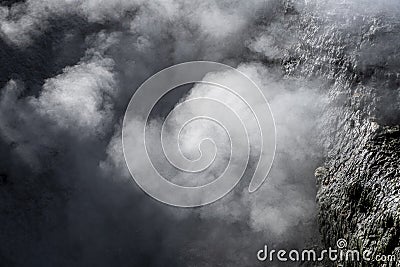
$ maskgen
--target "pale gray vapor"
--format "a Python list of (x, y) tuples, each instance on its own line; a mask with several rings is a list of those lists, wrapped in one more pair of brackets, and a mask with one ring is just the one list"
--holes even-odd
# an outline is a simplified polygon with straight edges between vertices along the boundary
[[(364, 26), (363, 20), (343, 20), (349, 13), (372, 17), (378, 14), (399, 15), (399, 1), (346, 1), (345, 8), (336, 1), (222, 0), (192, 1), (176, 0), (136, 1), (76, 0), (28, 0), (3, 3), (0, 7), (0, 59), (3, 66), (0, 70), (0, 177), (6, 177), (3, 184), (0, 179), (0, 241), (0, 262), (10, 266), (253, 266), (257, 265), (256, 253), (265, 243), (284, 248), (301, 248), (320, 245), (317, 220), (315, 170), (325, 157), (320, 136), (321, 115), (328, 102), (326, 72), (296, 73), (294, 64), (301, 65), (300, 45), (305, 43), (302, 17), (318, 19), (336, 29), (350, 34)], [(268, 100), (276, 123), (277, 145), (275, 161), (266, 182), (253, 194), (248, 193), (249, 173), (243, 178), (238, 187), (222, 199), (208, 206), (194, 209), (179, 209), (159, 203), (148, 196), (135, 184), (127, 169), (123, 155), (121, 139), (122, 118), (130, 98), (142, 82), (165, 67), (191, 60), (210, 60), (230, 65), (249, 76), (260, 88)], [(215, 168), (203, 173), (195, 180), (189, 180), (165, 164), (163, 155), (154, 160), (172, 182), (195, 185), (210, 181), (219, 174), (226, 164), (227, 135), (215, 125), (198, 123), (192, 125), (183, 132), (181, 146), (188, 157), (197, 157), (192, 148), (199, 138), (211, 133), (219, 145), (221, 154), (216, 157)], [(170, 96), (159, 105), (159, 114), (154, 114), (149, 122), (150, 138), (157, 138), (165, 113), (182, 101), (198, 97), (214, 97), (229, 102), (245, 115), (249, 111), (234, 99), (200, 83)], [(356, 58), (360, 67), (373, 64), (385, 57), (391, 65), (399, 65), (392, 57), (392, 47), (384, 38), (374, 47), (362, 46), (355, 55), (349, 47), (348, 56)], [(178, 127), (184, 114), (177, 114), (169, 127)], [(189, 113), (201, 107), (187, 106), (183, 111)], [(214, 78), (232, 82), (231, 77), (222, 75)], [(144, 155), (137, 154), (137, 161), (143, 160)], [(257, 151), (257, 144), (249, 144)], [(392, 43), (400, 41), (393, 37)]]

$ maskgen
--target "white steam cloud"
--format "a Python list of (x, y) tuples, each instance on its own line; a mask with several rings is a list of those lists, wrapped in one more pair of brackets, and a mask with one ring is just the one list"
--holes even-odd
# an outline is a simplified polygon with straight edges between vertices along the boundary
[[(284, 14), (281, 9), (290, 1), (264, 0), (240, 1), (186, 1), (182, 0), (132, 1), (29, 0), (0, 8), (0, 37), (5, 45), (19, 51), (31, 51), (40, 38), (46, 38), (49, 31), (60, 18), (67, 21), (81, 18), (90, 30), (78, 34), (73, 30), (65, 30), (65, 35), (83, 34), (81, 41), (84, 52), (76, 62), (64, 65), (45, 75), (38, 94), (33, 94), (23, 76), (8, 78), (0, 96), (0, 138), (12, 148), (11, 159), (20, 160), (37, 174), (52, 165), (58, 174), (70, 167), (74, 175), (89, 184), (98, 182), (88, 176), (105, 178), (112, 184), (124, 184), (138, 195), (142, 192), (132, 184), (123, 157), (121, 142), (121, 122), (126, 105), (136, 88), (148, 77), (163, 68), (183, 61), (196, 60), (212, 60), (232, 65), (250, 77), (261, 89), (269, 101), (277, 128), (277, 151), (274, 163), (268, 178), (261, 188), (253, 194), (249, 194), (243, 185), (220, 201), (199, 209), (180, 211), (163, 206), (155, 211), (147, 208), (149, 199), (127, 204), (128, 197), (101, 192), (109, 197), (108, 201), (122, 207), (117, 216), (112, 208), (100, 210), (110, 216), (115, 224), (125, 219), (132, 224), (140, 220), (140, 215), (154, 220), (149, 236), (157, 240), (154, 228), (162, 229), (164, 241), (173, 244), (178, 239), (174, 224), (157, 218), (157, 212), (177, 223), (197, 217), (211, 224), (217, 221), (231, 230), (238, 226), (248, 229), (248, 233), (261, 239), (266, 238), (280, 244), (304, 245), (304, 240), (316, 235), (316, 215), (314, 171), (323, 155), (317, 139), (318, 120), (326, 103), (323, 80), (287, 76), (278, 63), (297, 55), (304, 36), (298, 20), (302, 15), (325, 21), (323, 27), (315, 29), (315, 47), (318, 48), (318, 31), (330, 32), (329, 23), (352, 34), (364, 21), (357, 19), (342, 21), (350, 13), (366, 16), (398, 14), (399, 6), (398, 1), (345, 1), (341, 4), (336, 1), (292, 1), (297, 14)], [(221, 147), (214, 169), (191, 180), (165, 165), (163, 156), (155, 160), (173, 182), (194, 185), (213, 180), (226, 164), (228, 148), (226, 134), (215, 125), (199, 123), (191, 125), (183, 134), (181, 144), (185, 153), (195, 158), (196, 152), (193, 148), (201, 136), (212, 135)], [(393, 66), (397, 64), (383, 38), (377, 47), (361, 47), (357, 62), (366, 65), (376, 63), (383, 54)], [(249, 112), (237, 100), (203, 85), (195, 85), (185, 99), (210, 96), (228, 102), (243, 114)], [(208, 234), (196, 233), (194, 245), (207, 247), (218, 238), (217, 231), (224, 232), (207, 225)], [(62, 161), (51, 163), (55, 151), (69, 159), (73, 168)], [(152, 138), (158, 138), (159, 121), (155, 119), (150, 124)], [(90, 193), (78, 191), (83, 199), (87, 195), (103, 199), (103, 195), (94, 190)], [(178, 113), (169, 128), (182, 125)], [(241, 235), (242, 240), (230, 240), (232, 244), (251, 242)], [(234, 83), (227, 74), (214, 78)], [(217, 256), (203, 265), (210, 266), (220, 261)], [(189, 113), (193, 110), (206, 107), (188, 106), (184, 111)], [(195, 248), (188, 248), (186, 253), (199, 256)], [(77, 228), (76, 241), (84, 230)], [(49, 38), (49, 42), (54, 46), (59, 43)], [(137, 155), (137, 161), (143, 160), (144, 155)], [(250, 144), (256, 151), (258, 144)], [(250, 179), (243, 177), (244, 185)], [(108, 206), (102, 202), (99, 209)], [(132, 133), (138, 130), (132, 125)], [(257, 131), (249, 130), (250, 135)]]

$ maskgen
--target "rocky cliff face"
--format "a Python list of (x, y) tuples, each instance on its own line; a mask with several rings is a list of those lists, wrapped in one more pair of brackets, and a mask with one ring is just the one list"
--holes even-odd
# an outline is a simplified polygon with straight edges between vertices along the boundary
[[(384, 127), (372, 122), (357, 128), (343, 127), (349, 137), (340, 139), (336, 145), (340, 147), (337, 155), (330, 158), (324, 167), (317, 168), (316, 173), (319, 189), (317, 198), (319, 205), (319, 213), (320, 229), (326, 245), (335, 246), (335, 241), (343, 237), (347, 240), (349, 248), (363, 250), (368, 249), (373, 252), (373, 257), (380, 255), (389, 255), (398, 253), (400, 248), (399, 239), (399, 221), (400, 217), (399, 206), (400, 201), (399, 192), (400, 183), (399, 178), (399, 127)], [(369, 263), (369, 266), (380, 266), (380, 263)], [(356, 139), (350, 138), (354, 134)]]
[[(328, 0), (318, 4), (304, 6), (300, 14), (289, 15), (289, 19), (299, 19), (297, 31), (300, 41), (292, 50), (292, 56), (286, 60), (287, 72), (291, 75), (301, 75), (311, 77), (324, 77), (324, 89), (329, 96), (331, 105), (321, 112), (320, 132), (326, 152), (326, 163), (315, 171), (318, 188), (317, 200), (319, 207), (319, 225), (324, 245), (334, 247), (338, 239), (344, 238), (347, 242), (347, 248), (362, 251), (368, 249), (373, 252), (372, 256), (396, 254), (400, 257), (400, 140), (399, 117), (400, 105), (400, 21), (394, 8), (390, 11), (391, 6), (381, 7), (374, 7), (370, 10), (362, 10), (357, 3), (329, 5)], [(387, 263), (373, 261), (361, 266), (399, 266), (399, 261)], [(362, 263), (347, 262), (343, 265), (356, 266)]]

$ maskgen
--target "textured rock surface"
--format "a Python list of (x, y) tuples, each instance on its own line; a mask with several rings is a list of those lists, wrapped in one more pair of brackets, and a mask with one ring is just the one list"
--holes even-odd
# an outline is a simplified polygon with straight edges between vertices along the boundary
[(325, 247), (336, 247), (336, 240), (343, 238), (347, 241), (347, 248), (362, 251), (367, 249), (373, 252), (372, 259), (379, 255), (399, 255), (397, 262), (342, 263), (351, 266), (400, 266), (400, 131), (399, 127), (400, 117), (400, 46), (400, 22), (395, 13), (367, 12), (342, 4), (336, 4), (334, 9), (322, 2), (304, 5), (299, 13), (294, 9), (285, 17), (286, 25), (298, 38), (296, 44), (287, 49), (288, 53), (284, 65), (288, 74), (318, 78), (323, 77), (325, 89), (331, 104), (321, 111), (320, 132), (326, 152), (326, 163), (315, 171), (318, 188), (317, 200), (319, 207), (319, 223), (323, 241)]
[[(398, 254), (400, 249), (400, 167), (399, 92), (399, 45), (392, 42), (400, 40), (399, 22), (394, 18), (377, 14), (355, 14), (351, 17), (331, 14), (317, 18), (311, 15), (303, 18), (304, 32), (303, 39), (297, 50), (300, 54), (299, 64), (288, 71), (312, 75), (319, 74), (327, 79), (327, 88), (332, 104), (324, 110), (321, 122), (321, 132), (328, 159), (324, 165), (316, 170), (315, 174), (317, 179), (320, 229), (325, 246), (335, 247), (338, 239), (343, 238), (347, 240), (348, 248), (361, 250), (370, 249), (373, 253), (372, 258), (378, 255)], [(369, 262), (366, 266), (383, 266), (383, 262)], [(400, 266), (398, 261), (389, 263), (385, 266)], [(361, 263), (348, 262), (344, 265), (357, 265)]]
[(383, 254), (387, 255), (392, 254), (399, 250), (400, 224), (400, 198), (399, 153), (400, 145), (399, 138), (400, 134), (399, 127), (382, 127), (372, 122), (356, 128), (346, 130), (347, 132), (353, 134), (356, 138), (349, 134), (347, 138), (339, 139), (335, 146), (340, 147), (337, 156), (332, 158), (327, 162), (325, 167), (321, 167), (316, 170), (316, 174), (319, 190), (317, 199), (320, 206), (319, 216), (320, 220), (320, 229), (325, 240), (329, 245), (334, 246), (337, 239), (344, 238), (348, 241), (348, 247), (361, 250), (368, 249), (373, 251), (374, 255)]

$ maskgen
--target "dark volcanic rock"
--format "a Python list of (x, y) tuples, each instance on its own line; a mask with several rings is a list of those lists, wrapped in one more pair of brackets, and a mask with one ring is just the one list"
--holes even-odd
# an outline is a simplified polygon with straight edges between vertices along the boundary
[[(345, 135), (349, 138), (344, 138), (336, 144), (341, 150), (336, 156), (327, 161), (326, 165), (317, 169), (316, 174), (319, 189), (318, 194), (320, 230), (327, 245), (334, 247), (336, 240), (343, 238), (347, 240), (349, 248), (361, 251), (367, 249), (373, 252), (372, 259), (378, 255), (390, 255), (400, 252), (400, 175), (399, 171), (400, 131), (398, 126), (392, 127), (383, 127), (373, 122), (366, 122), (361, 126), (348, 130)], [(369, 263), (369, 266), (381, 265), (378, 263)]]
[[(400, 249), (400, 167), (399, 92), (399, 47), (390, 40), (400, 40), (399, 22), (395, 19), (374, 14), (369, 16), (362, 15), (351, 18), (348, 25), (344, 25), (335, 18), (328, 16), (316, 22), (315, 18), (309, 17), (302, 48), (301, 61), (296, 71), (313, 75), (318, 73), (327, 78), (327, 90), (332, 104), (325, 110), (321, 120), (321, 134), (326, 150), (327, 162), (315, 171), (318, 187), (317, 201), (319, 206), (319, 219), (320, 229), (325, 247), (336, 247), (337, 240), (344, 238), (347, 242), (347, 249), (356, 249), (361, 252), (367, 249), (373, 253), (371, 258), (381, 255), (398, 254)], [(383, 266), (383, 262), (371, 261), (362, 266)], [(359, 265), (362, 263), (342, 262), (347, 266)], [(398, 262), (386, 262), (387, 266), (398, 266)]]
[(329, 97), (331, 104), (323, 110), (320, 122), (320, 134), (326, 154), (326, 163), (315, 171), (318, 189), (317, 200), (319, 208), (318, 218), (324, 246), (336, 248), (336, 241), (342, 238), (346, 240), (348, 249), (355, 249), (361, 252), (367, 249), (372, 252), (371, 258), (381, 255), (397, 255), (397, 262), (342, 262), (346, 266), (400, 266), (400, 128), (400, 21), (395, 10), (391, 13), (377, 10), (369, 12), (342, 4), (336, 4), (332, 10), (321, 1), (321, 5), (305, 6), (300, 14), (290, 15), (284, 19), (294, 21), (287, 24), (290, 31), (297, 32), (298, 42), (287, 51), (291, 51), (283, 64), (288, 75), (322, 78), (324, 82), (323, 89)]

